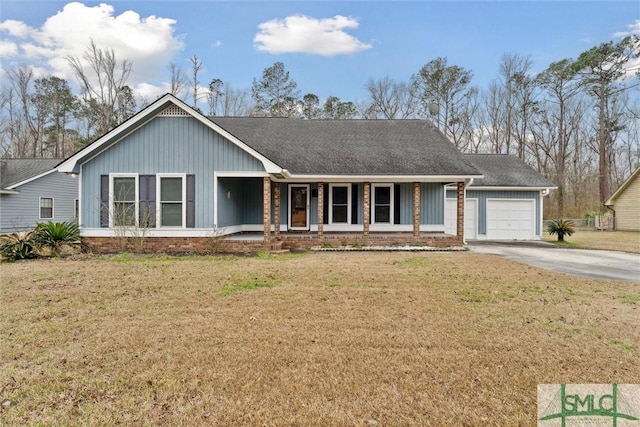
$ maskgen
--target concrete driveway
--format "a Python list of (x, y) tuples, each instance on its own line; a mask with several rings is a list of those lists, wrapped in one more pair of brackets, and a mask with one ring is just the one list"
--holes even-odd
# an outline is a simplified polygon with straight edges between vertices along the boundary
[(526, 242), (470, 241), (467, 246), (470, 252), (500, 256), (534, 266), (562, 273), (603, 279), (620, 280), (640, 283), (640, 254), (633, 254), (613, 251), (597, 250), (568, 249), (559, 247), (551, 243), (538, 241)]

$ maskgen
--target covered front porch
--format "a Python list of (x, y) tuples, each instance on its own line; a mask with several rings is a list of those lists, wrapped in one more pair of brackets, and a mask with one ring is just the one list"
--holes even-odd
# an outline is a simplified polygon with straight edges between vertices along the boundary
[[(318, 247), (326, 248), (352, 246), (360, 247), (377, 246), (451, 247), (463, 245), (464, 198), (465, 182), (457, 182), (457, 225), (455, 234), (447, 234), (444, 229), (444, 183), (440, 182), (323, 182), (291, 182), (276, 180), (266, 175), (262, 180), (262, 228), (259, 232), (256, 225), (248, 227), (228, 227), (222, 223), (221, 246), (237, 253), (241, 247), (256, 248), (261, 243), (261, 249), (273, 251), (288, 249)], [(228, 179), (222, 177), (218, 184), (223, 197), (217, 201), (220, 208), (226, 200), (234, 199), (227, 188), (241, 189)], [(257, 179), (253, 176), (251, 188), (255, 195)], [(242, 211), (242, 207), (236, 206), (235, 211)]]

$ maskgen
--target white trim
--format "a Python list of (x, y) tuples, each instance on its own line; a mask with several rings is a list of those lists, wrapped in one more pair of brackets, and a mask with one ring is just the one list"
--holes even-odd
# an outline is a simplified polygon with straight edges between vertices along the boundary
[(103, 146), (115, 138), (114, 145), (136, 130), (141, 122), (147, 123), (146, 119), (150, 119), (156, 116), (165, 109), (167, 104), (172, 103), (185, 111), (198, 121), (222, 136), (261, 162), (268, 173), (281, 173), (283, 169), (213, 122), (171, 94), (166, 94), (157, 100), (131, 118), (75, 154), (65, 160), (57, 166), (56, 170), (60, 172), (72, 172), (76, 171), (78, 162), (85, 163), (100, 154), (103, 150)]
[[(163, 173), (161, 174), (156, 174), (156, 223), (156, 228), (175, 229), (182, 229), (186, 228), (186, 174), (182, 173)], [(182, 194), (182, 221), (181, 226), (163, 226), (161, 223), (161, 211), (162, 207), (161, 192), (161, 184), (162, 178), (181, 178)]]
[(442, 225), (436, 224), (421, 224), (419, 228), (420, 232), (440, 232), (444, 233), (445, 231), (445, 227), (443, 223)]
[(45, 172), (27, 179), (11, 185), (7, 187), (6, 186), (6, 190), (11, 190), (15, 189), (15, 188), (33, 181), (50, 174), (57, 171), (55, 170), (57, 169), (52, 169), (52, 170)]
[[(39, 198), (38, 215), (39, 219), (44, 219), (53, 220), (55, 217), (55, 202), (53, 197), (44, 197), (40, 196)], [(51, 217), (42, 217), (42, 200), (44, 199), (50, 199), (51, 201)]]
[[(79, 227), (82, 227), (83, 222), (82, 195), (82, 184), (83, 182), (82, 177), (82, 173), (80, 173), (78, 177), (76, 178), (80, 181), (78, 181), (78, 189), (79, 211), (79, 215), (77, 220), (78, 222)], [(98, 194), (98, 204), (102, 203)], [(82, 171), (83, 165), (81, 165), (80, 168), (80, 172), (83, 172)], [(98, 205), (98, 212), (100, 212), (100, 205)], [(98, 220), (100, 223), (99, 213), (98, 215)]]
[[(370, 225), (394, 225), (394, 190), (395, 185), (392, 183), (371, 183), (371, 212), (370, 217), (371, 221)], [(375, 201), (375, 190), (377, 187), (390, 189), (389, 214), (389, 222), (376, 222), (375, 213), (376, 202)]]
[[(328, 218), (328, 223), (331, 225), (347, 225), (351, 224), (352, 220), (352, 183), (329, 183), (329, 195)], [(346, 222), (334, 223), (333, 218), (333, 188), (347, 188), (347, 218)]]
[(386, 175), (330, 175), (292, 174), (286, 177), (282, 177), (272, 176), (272, 180), (276, 182), (314, 182), (318, 181), (327, 183), (334, 182), (338, 183), (343, 182), (359, 183), (366, 182), (388, 182), (393, 181), (394, 183), (407, 182), (442, 182), (446, 183), (462, 181), (473, 178), (481, 178), (485, 176), (481, 175)]
[(20, 194), (20, 192), (19, 191), (11, 190), (0, 190), (0, 194), (8, 195), (15, 194)]
[(136, 228), (139, 224), (139, 173), (109, 173), (109, 209), (108, 213), (109, 217), (109, 228), (120, 227), (122, 226), (115, 226), (113, 222), (113, 213), (115, 212), (113, 202), (114, 204), (114, 197), (113, 184), (114, 178), (134, 178), (135, 188), (134, 202), (135, 208), (134, 218)]
[(323, 232), (357, 232), (362, 233), (364, 232), (364, 228), (363, 224), (323, 224)]
[[(478, 186), (472, 185), (468, 187), (468, 191), (535, 191), (550, 190), (557, 189), (557, 187), (533, 187), (511, 186)], [(448, 190), (452, 190), (456, 188), (451, 185), (447, 185)]]
[[(287, 220), (288, 229), (296, 231), (305, 231), (310, 230), (310, 184), (292, 184), (288, 186), (288, 222)], [(300, 188), (304, 187), (307, 191), (306, 210), (306, 227), (291, 227), (291, 213), (293, 204), (292, 203), (292, 189), (295, 187)]]
[(236, 171), (228, 172), (224, 171), (222, 172), (214, 172), (217, 177), (230, 178), (236, 177), (239, 178), (250, 178), (254, 177), (259, 178), (270, 177), (269, 173), (263, 172), (250, 172)]

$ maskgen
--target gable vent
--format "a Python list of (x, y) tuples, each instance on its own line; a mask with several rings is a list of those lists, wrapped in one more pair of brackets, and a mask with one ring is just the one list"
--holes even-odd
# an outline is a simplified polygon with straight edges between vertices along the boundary
[(171, 105), (158, 114), (161, 116), (171, 116), (176, 117), (176, 116), (180, 117), (189, 116), (189, 113), (188, 113), (177, 105)]

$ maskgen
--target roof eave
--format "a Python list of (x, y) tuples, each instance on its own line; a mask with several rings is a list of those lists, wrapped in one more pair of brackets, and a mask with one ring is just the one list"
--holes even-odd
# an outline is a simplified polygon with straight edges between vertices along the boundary
[(631, 175), (628, 179), (623, 182), (613, 194), (604, 204), (606, 206), (610, 206), (614, 205), (614, 201), (635, 179), (640, 173), (640, 167), (638, 167)]
[(483, 178), (483, 175), (419, 175), (387, 174), (371, 174), (367, 175), (355, 174), (326, 175), (316, 174), (299, 174), (287, 173), (283, 176), (271, 176), (277, 182), (430, 182), (443, 183), (460, 182), (474, 178)]

